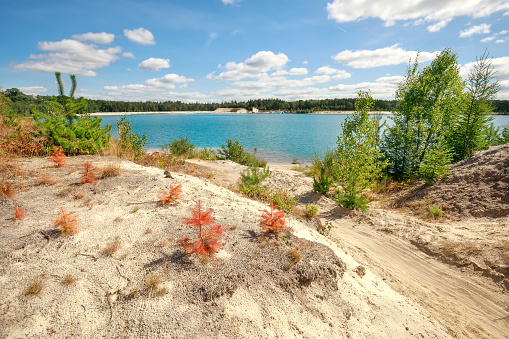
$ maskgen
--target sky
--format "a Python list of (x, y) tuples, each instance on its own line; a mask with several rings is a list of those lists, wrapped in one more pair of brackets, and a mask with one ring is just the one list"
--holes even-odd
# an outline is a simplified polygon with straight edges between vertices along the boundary
[(462, 76), (466, 78), (477, 58), (487, 51), (500, 83), (497, 99), (509, 99), (509, 0), (207, 0), (84, 0), (50, 1), (17, 0), (2, 2), (0, 14), (0, 88), (18, 88), (26, 94), (41, 95), (58, 95), (58, 90), (53, 72), (60, 71), (69, 90), (69, 74), (77, 74), (78, 88), (75, 96), (102, 100), (210, 102), (241, 101), (262, 98), (278, 98), (291, 101), (297, 100), (356, 97), (359, 90), (369, 91), (375, 99), (393, 99), (398, 84), (406, 72), (410, 59), (414, 60), (419, 52), (419, 63), (424, 68), (443, 49), (449, 47), (457, 54)]

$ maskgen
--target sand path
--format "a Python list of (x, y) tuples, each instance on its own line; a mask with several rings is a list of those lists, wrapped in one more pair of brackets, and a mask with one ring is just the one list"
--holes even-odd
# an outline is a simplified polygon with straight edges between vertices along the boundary
[(373, 270), (375, 274), (383, 277), (392, 288), (422, 305), (449, 331), (452, 336), (463, 338), (509, 338), (509, 296), (503, 293), (500, 287), (487, 278), (478, 276), (469, 272), (463, 272), (458, 268), (439, 261), (421, 251), (404, 239), (374, 231), (369, 225), (355, 223), (351, 220), (342, 219), (332, 223), (337, 225), (330, 236), (358, 261)]

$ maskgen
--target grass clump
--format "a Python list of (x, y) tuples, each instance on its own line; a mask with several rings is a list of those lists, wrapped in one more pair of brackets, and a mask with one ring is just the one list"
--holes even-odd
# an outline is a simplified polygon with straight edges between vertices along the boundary
[(166, 294), (167, 293), (167, 289), (163, 287), (159, 286), (163, 283), (163, 280), (160, 275), (153, 273), (145, 277), (145, 291), (148, 293), (149, 297), (156, 296), (162, 296)]
[(43, 171), (45, 172), (39, 172), (39, 173), (35, 181), (35, 185), (39, 186), (42, 185), (53, 185), (57, 183), (57, 180), (54, 178), (52, 176), (48, 171)]
[(107, 244), (107, 246), (103, 249), (101, 253), (104, 255), (109, 256), (111, 256), (119, 250), (121, 246), (121, 240), (119, 236), (116, 236), (111, 242)]
[(312, 219), (312, 218), (316, 217), (316, 216), (318, 212), (318, 208), (314, 205), (305, 205), (305, 211), (300, 213), (300, 215), (308, 219)]
[(260, 200), (268, 203), (272, 201), (273, 202), (280, 207), (279, 208), (287, 213), (291, 213), (294, 209), (298, 202), (297, 199), (293, 198), (287, 190), (270, 188), (264, 186), (256, 185), (247, 185), (241, 184), (239, 188), (238, 187), (238, 192), (244, 194), (249, 197)]
[(101, 169), (101, 177), (102, 179), (106, 178), (115, 177), (119, 176), (122, 172), (122, 170), (119, 164), (111, 162), (104, 165)]
[(24, 294), (27, 296), (37, 296), (41, 294), (43, 287), (43, 281), (42, 277), (37, 277), (33, 279), (33, 280), (25, 289)]
[(429, 215), (432, 219), (437, 219), (443, 217), (443, 215), (444, 215), (442, 210), (438, 205), (434, 204), (428, 207), (428, 211)]
[(67, 286), (71, 286), (76, 284), (77, 278), (74, 276), (70, 274), (67, 274), (61, 281), (62, 284)]

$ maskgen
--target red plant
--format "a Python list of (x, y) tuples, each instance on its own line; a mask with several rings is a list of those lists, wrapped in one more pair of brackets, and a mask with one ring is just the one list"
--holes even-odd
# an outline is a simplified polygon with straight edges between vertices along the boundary
[(163, 194), (159, 199), (159, 205), (169, 205), (176, 202), (178, 200), (182, 200), (181, 196), (182, 192), (182, 184), (181, 186), (180, 184), (176, 186), (170, 185), (170, 191), (161, 191), (158, 193)]
[(25, 214), (24, 209), (25, 208), (21, 207), (14, 206), (14, 215), (13, 219), (16, 220), (21, 220), (25, 218)]
[[(222, 248), (222, 244), (220, 240), (224, 235), (226, 228), (220, 225), (214, 224), (215, 218), (211, 215), (213, 212), (213, 208), (206, 211), (202, 211), (201, 201), (198, 201), (197, 206), (192, 211), (193, 217), (189, 218), (183, 218), (183, 222), (192, 227), (198, 227), (198, 235), (196, 239), (190, 239), (186, 237), (177, 241), (182, 244), (185, 254), (194, 254), (197, 256), (210, 256), (218, 252), (218, 250)], [(206, 230), (206, 226), (208, 226), (208, 230)]]
[(285, 215), (284, 211), (276, 211), (279, 205), (274, 205), (271, 200), (271, 208), (270, 212), (267, 210), (259, 210), (263, 212), (261, 216), (262, 220), (259, 223), (261, 227), (265, 232), (265, 234), (271, 233), (278, 234), (285, 230), (289, 229), (286, 224), (286, 220), (287, 216)]
[(85, 169), (82, 173), (83, 177), (82, 176), (81, 183), (83, 184), (88, 183), (96, 184), (99, 180), (95, 179), (95, 177), (94, 173), (99, 171), (99, 169), (93, 166), (90, 162), (86, 162), (84, 165)]
[(54, 146), (53, 149), (53, 151), (51, 155), (48, 160), (56, 163), (56, 166), (57, 168), (66, 166), (67, 165), (65, 153), (64, 155), (62, 148)]
[(77, 223), (78, 219), (76, 214), (72, 212), (66, 212), (62, 206), (60, 209), (59, 216), (55, 219), (51, 219), (54, 223), (56, 228), (59, 230), (62, 235), (67, 236), (73, 233), (79, 233), (79, 228), (77, 227)]

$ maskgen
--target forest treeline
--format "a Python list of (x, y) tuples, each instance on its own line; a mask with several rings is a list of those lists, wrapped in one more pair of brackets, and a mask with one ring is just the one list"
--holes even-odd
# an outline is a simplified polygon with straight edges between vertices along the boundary
[[(233, 101), (218, 103), (186, 103), (179, 101), (169, 101), (159, 102), (149, 101), (141, 102), (119, 101), (97, 100), (85, 99), (87, 103), (86, 109), (84, 113), (107, 112), (145, 112), (168, 111), (213, 111), (219, 108), (242, 108), (250, 110), (254, 107), (263, 111), (286, 111), (296, 113), (310, 113), (318, 111), (354, 111), (356, 98), (342, 98), (340, 99), (306, 100), (290, 101), (286, 101), (279, 99), (260, 99), (245, 101)], [(3, 91), (4, 96), (8, 98), (11, 111), (14, 115), (27, 116), (31, 114), (30, 105), (35, 105), (38, 110), (44, 113), (48, 106), (43, 103), (51, 100), (55, 96), (35, 96), (25, 94), (16, 88), (11, 88)], [(377, 111), (392, 111), (396, 109), (397, 100), (379, 100), (375, 100), (373, 109)], [(505, 114), (509, 114), (509, 100), (493, 100), (494, 113)]]

